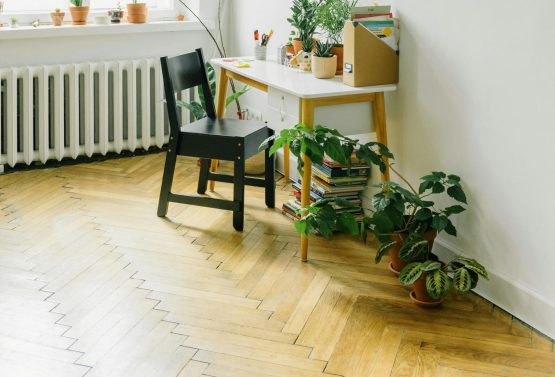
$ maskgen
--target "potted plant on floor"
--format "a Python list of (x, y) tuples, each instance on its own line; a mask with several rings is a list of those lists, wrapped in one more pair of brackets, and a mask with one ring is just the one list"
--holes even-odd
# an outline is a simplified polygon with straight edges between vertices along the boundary
[[(427, 307), (439, 306), (450, 291), (455, 290), (465, 293), (476, 287), (480, 276), (488, 280), (488, 274), (485, 268), (474, 259), (457, 257), (447, 264), (441, 262), (434, 259), (425, 259), (424, 261), (411, 263), (404, 268), (399, 277), (400, 282), (406, 286), (412, 286), (410, 297), (413, 302), (420, 306)], [(448, 275), (452, 273), (452, 278)]]
[(144, 2), (139, 2), (139, 0), (132, 0), (132, 2), (127, 4), (127, 18), (129, 23), (133, 23), (137, 24), (146, 23), (148, 14), (147, 4)]
[(337, 65), (336, 74), (342, 74), (343, 70), (343, 33), (345, 22), (351, 18), (351, 9), (357, 5), (358, 0), (324, 0), (318, 8), (318, 21), (321, 27), (328, 37), (333, 43), (332, 54), (337, 55)]
[(287, 19), (288, 21), (297, 31), (298, 38), (294, 38), (292, 42), (295, 56), (302, 50), (302, 41), (308, 38), (312, 39), (318, 26), (317, 10), (323, 0), (294, 0), (291, 8), (291, 17)]
[(332, 54), (331, 51), (333, 44), (328, 42), (317, 42), (315, 50), (312, 56), (312, 72), (315, 77), (321, 79), (327, 79), (335, 77), (336, 72), (337, 60), (337, 56)]
[[(432, 242), (438, 232), (444, 231), (456, 237), (457, 231), (450, 219), (451, 215), (462, 213), (466, 209), (457, 203), (441, 209), (436, 209), (435, 202), (429, 200), (430, 196), (445, 193), (455, 202), (466, 203), (466, 197), (458, 176), (435, 172), (422, 178), (418, 191), (384, 158), (393, 159), (393, 156), (384, 145), (372, 142), (364, 144), (344, 136), (336, 130), (317, 125), (313, 130), (297, 124), (293, 129), (286, 129), (265, 142), (273, 140), (272, 153), (287, 145), (298, 160), (298, 168), (302, 172), (303, 164), (300, 154), (305, 153), (314, 162), (321, 164), (325, 155), (338, 162), (350, 166), (353, 153), (359, 161), (378, 166), (383, 173), (387, 167), (401, 179), (409, 188), (405, 188), (394, 182), (385, 182), (379, 185), (381, 191), (372, 198), (373, 207), (359, 224), (350, 212), (336, 211), (337, 207), (347, 208), (353, 205), (341, 199), (323, 199), (297, 211), (303, 218), (294, 222), (298, 232), (306, 236), (316, 232), (325, 237), (331, 237), (335, 231), (361, 235), (365, 241), (369, 232), (374, 233), (380, 243), (375, 258), (378, 264), (383, 256), (398, 248), (399, 256), (407, 265), (402, 268), (400, 278), (402, 283), (408, 285), (415, 284), (415, 293), (411, 293), (411, 298), (417, 303), (425, 306), (438, 305), (443, 297), (449, 292), (451, 285), (449, 273), (453, 274), (453, 286), (461, 292), (465, 292), (475, 287), (480, 276), (487, 278), (487, 271), (476, 260), (459, 257), (447, 264), (442, 264), (437, 256), (431, 253)], [(422, 294), (422, 284), (426, 285), (426, 292)], [(424, 297), (427, 292), (431, 298)]]
[(62, 11), (58, 8), (56, 8), (54, 12), (51, 13), (52, 25), (58, 27), (58, 26), (62, 26), (65, 16), (65, 12), (60, 12)]
[(84, 0), (70, 0), (70, 11), (73, 25), (86, 25), (88, 17), (89, 11), (89, 6), (84, 6)]
[(448, 175), (442, 172), (436, 172), (421, 178), (421, 183), (417, 191), (410, 183), (392, 167), (389, 168), (407, 185), (408, 189), (394, 182), (384, 182), (377, 186), (382, 190), (371, 199), (374, 209), (372, 215), (366, 220), (366, 224), (370, 227), (380, 243), (376, 256), (376, 263), (379, 263), (384, 255), (389, 254), (390, 258), (390, 270), (397, 275), (411, 261), (417, 259), (433, 246), (434, 240), (439, 232), (443, 231), (453, 236), (457, 236), (457, 231), (450, 219), (451, 216), (464, 212), (465, 208), (458, 204), (454, 203), (442, 209), (436, 209), (436, 202), (429, 200), (432, 196), (446, 193), (453, 200), (460, 203), (466, 203), (466, 196), (460, 183), (460, 178), (455, 175)]

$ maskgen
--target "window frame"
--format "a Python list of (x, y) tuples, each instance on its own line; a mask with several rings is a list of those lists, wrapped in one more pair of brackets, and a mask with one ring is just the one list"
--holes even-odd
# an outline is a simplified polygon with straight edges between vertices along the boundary
[[(50, 12), (40, 11), (29, 11), (27, 12), (5, 12), (0, 15), (0, 22), (4, 22), (4, 28), (6, 28), (9, 23), (9, 18), (17, 18), (20, 25), (29, 26), (35, 19), (40, 19), (41, 23), (46, 24), (51, 23)], [(185, 14), (185, 10), (177, 0), (171, 0), (169, 8), (158, 8), (149, 10), (149, 20), (154, 22), (159, 21), (175, 20), (178, 14)], [(106, 15), (109, 8), (103, 9), (92, 9), (89, 14), (89, 23), (93, 20), (96, 15)], [(190, 0), (186, 2), (194, 9), (198, 7), (199, 2), (204, 0)], [(65, 22), (70, 21), (71, 17), (68, 13), (69, 5), (68, 7), (61, 10), (66, 12)]]

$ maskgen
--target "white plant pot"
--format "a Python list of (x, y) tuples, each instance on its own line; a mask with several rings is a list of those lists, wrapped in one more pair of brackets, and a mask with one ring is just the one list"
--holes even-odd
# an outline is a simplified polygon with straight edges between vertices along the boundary
[(334, 77), (336, 72), (337, 66), (337, 56), (335, 55), (332, 57), (319, 57), (312, 55), (312, 73), (314, 77), (321, 79), (329, 79)]

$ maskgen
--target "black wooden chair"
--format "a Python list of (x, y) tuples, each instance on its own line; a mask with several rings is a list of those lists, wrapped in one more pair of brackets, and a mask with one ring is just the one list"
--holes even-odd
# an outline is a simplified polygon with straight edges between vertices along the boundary
[[(265, 187), (265, 199), (267, 207), (275, 208), (275, 168), (274, 157), (269, 155), (270, 144), (265, 152), (265, 179), (245, 177), (245, 161), (259, 152), (259, 146), (267, 138), (273, 135), (274, 131), (267, 127), (264, 122), (226, 119), (217, 119), (213, 97), (210, 90), (202, 49), (197, 49), (195, 52), (172, 58), (162, 57), (161, 62), (168, 114), (171, 131), (158, 208), (158, 216), (163, 217), (167, 214), (169, 202), (201, 206), (233, 211), (233, 226), (238, 231), (243, 231), (245, 185)], [(212, 198), (204, 196), (177, 195), (171, 192), (177, 156), (197, 157), (201, 159), (198, 187), (198, 194), (202, 195), (206, 193), (208, 181), (228, 182), (234, 185), (233, 201)], [(182, 126), (176, 102), (176, 93), (201, 85), (205, 100), (207, 118)], [(210, 173), (211, 159), (234, 161), (234, 175)]]

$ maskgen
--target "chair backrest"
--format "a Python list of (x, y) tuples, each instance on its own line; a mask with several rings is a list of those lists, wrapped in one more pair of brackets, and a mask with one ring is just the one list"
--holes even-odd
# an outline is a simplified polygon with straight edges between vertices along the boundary
[(195, 52), (190, 53), (171, 58), (165, 57), (161, 57), (161, 65), (170, 126), (173, 135), (178, 135), (181, 126), (179, 114), (176, 102), (176, 93), (195, 87), (200, 86), (204, 95), (206, 111), (209, 118), (216, 119), (216, 114), (213, 96), (211, 92), (204, 60), (202, 49), (196, 49)]

